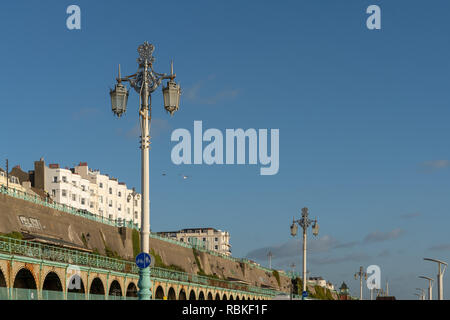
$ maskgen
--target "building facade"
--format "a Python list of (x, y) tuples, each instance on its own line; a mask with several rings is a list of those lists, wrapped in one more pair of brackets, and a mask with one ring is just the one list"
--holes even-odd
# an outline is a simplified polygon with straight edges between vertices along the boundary
[(184, 229), (177, 231), (158, 232), (158, 235), (165, 237), (171, 238), (179, 241), (192, 244), (198, 246), (200, 246), (211, 251), (215, 251), (227, 255), (231, 255), (230, 235), (229, 232), (219, 230), (212, 228), (191, 228), (189, 229)]
[(93, 170), (88, 167), (87, 163), (82, 163), (70, 169), (62, 168), (57, 164), (50, 164), (48, 167), (44, 165), (44, 180), (45, 190), (55, 202), (73, 207), (81, 210), (85, 210), (91, 213), (108, 219), (126, 222), (132, 222), (140, 226), (141, 216), (141, 196), (132, 189), (128, 189), (126, 184), (104, 174), (101, 174), (99, 170)]
[[(4, 186), (6, 188), (7, 185), (11, 188), (15, 189), (19, 191), (25, 192), (26, 190), (20, 183), (19, 179), (17, 177), (10, 175), (7, 178), (7, 173), (1, 167), (0, 170), (0, 186)], [(9, 177), (9, 182), (8, 180)]]

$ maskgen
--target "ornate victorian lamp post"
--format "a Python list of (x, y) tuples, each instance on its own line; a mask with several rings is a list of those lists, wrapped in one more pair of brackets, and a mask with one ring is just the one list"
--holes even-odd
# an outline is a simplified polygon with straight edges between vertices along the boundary
[[(129, 91), (121, 82), (129, 82), (131, 87), (134, 88), (139, 95), (140, 101), (139, 112), (141, 135), (140, 140), (142, 173), (141, 174), (142, 209), (141, 218), (141, 251), (149, 254), (150, 214), (149, 187), (149, 160), (151, 109), (151, 95), (161, 84), (164, 79), (168, 80), (166, 87), (162, 87), (164, 102), (164, 107), (171, 115), (178, 110), (180, 100), (181, 90), (174, 80), (176, 76), (173, 72), (173, 62), (171, 65), (171, 75), (156, 73), (153, 68), (153, 64), (155, 60), (153, 56), (154, 46), (145, 41), (143, 44), (138, 47), (139, 58), (137, 60), (139, 66), (137, 72), (129, 76), (121, 77), (119, 64), (119, 75), (114, 89), (110, 91), (112, 112), (119, 117), (126, 112), (127, 103)], [(138, 286), (139, 290), (138, 295), (140, 300), (149, 300), (151, 297), (150, 286), (150, 267), (144, 269), (140, 269)]]
[(298, 230), (297, 223), (303, 230), (303, 280), (302, 299), (304, 299), (303, 293), (306, 292), (306, 280), (307, 282), (306, 275), (307, 271), (306, 270), (306, 251), (307, 231), (308, 227), (312, 224), (312, 228), (314, 236), (317, 236), (319, 232), (319, 227), (316, 219), (312, 220), (308, 218), (308, 208), (301, 208), (302, 214), (302, 218), (298, 220), (293, 219), (293, 222), (290, 228), (291, 230), (291, 234), (294, 238), (297, 234), (297, 228)]

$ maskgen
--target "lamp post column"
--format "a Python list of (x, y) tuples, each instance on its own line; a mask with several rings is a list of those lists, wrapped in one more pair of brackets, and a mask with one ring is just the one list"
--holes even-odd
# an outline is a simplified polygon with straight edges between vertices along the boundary
[(431, 300), (432, 300), (432, 285), (431, 281), (429, 281), (428, 294), (428, 299)]
[(438, 293), (438, 300), (443, 300), (443, 273), (441, 271), (441, 263), (439, 263), (438, 266), (438, 272), (437, 279), (438, 289), (437, 287)]
[[(141, 215), (141, 252), (149, 253), (150, 216), (149, 187), (149, 149), (150, 145), (149, 126), (151, 119), (149, 102), (148, 73), (147, 60), (144, 61), (144, 70), (143, 85), (141, 95), (141, 108), (139, 113), (140, 117), (141, 133), (141, 186), (142, 190)], [(150, 286), (151, 288), (150, 275), (150, 267), (139, 270), (140, 276), (138, 286), (140, 290), (138, 294), (140, 300), (150, 300), (151, 296)]]
[(303, 287), (302, 291), (305, 292), (307, 287), (306, 280), (306, 255), (307, 251), (306, 247), (307, 235), (307, 228), (305, 224), (303, 227)]
[(360, 300), (363, 300), (363, 289), (362, 278), (362, 274), (360, 277)]

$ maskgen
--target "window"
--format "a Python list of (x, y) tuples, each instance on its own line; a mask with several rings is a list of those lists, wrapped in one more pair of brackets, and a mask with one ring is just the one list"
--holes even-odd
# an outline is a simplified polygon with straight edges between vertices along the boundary
[(113, 207), (112, 206), (113, 203), (111, 199), (109, 202), (109, 207)]
[(135, 207), (136, 206), (138, 205), (138, 201), (136, 199), (134, 202)]
[(85, 205), (85, 198), (81, 198), (81, 204), (84, 205)]
[(66, 176), (62, 176), (62, 180), (65, 184), (67, 181), (67, 177)]
[(139, 212), (135, 211), (135, 219), (139, 218), (138, 217), (138, 213)]
[(72, 200), (75, 201), (76, 201), (76, 194), (72, 194)]
[(216, 244), (215, 246), (215, 250), (218, 250), (218, 246)]
[(81, 185), (81, 187), (82, 191), (86, 191), (86, 187), (83, 185)]
[(58, 182), (58, 177), (56, 176), (53, 177), (53, 182), (56, 183)]
[(77, 185), (76, 181), (72, 181), (72, 183), (74, 186), (78, 186)]
[(103, 196), (100, 196), (100, 203), (103, 203)]
[(206, 238), (201, 239), (205, 242), (206, 240)]
[(66, 197), (67, 195), (67, 190), (63, 189), (62, 192), (62, 197)]
[(90, 202), (90, 208), (94, 208), (94, 202)]
[(215, 241), (216, 242), (218, 242), (218, 238), (216, 236)]
[(56, 191), (54, 188), (52, 191), (52, 196), (55, 197), (56, 195)]
[(112, 188), (109, 188), (109, 194), (112, 194)]
[(130, 208), (127, 208), (127, 213), (129, 216), (130, 212)]
[(121, 211), (121, 204), (118, 204), (118, 211)]
[(184, 239), (182, 238), (179, 239), (181, 240), (179, 241), (184, 242)]
[(121, 192), (119, 191), (118, 193), (118, 197), (121, 197)]
[(99, 187), (102, 188), (103, 188), (103, 183), (99, 183)]

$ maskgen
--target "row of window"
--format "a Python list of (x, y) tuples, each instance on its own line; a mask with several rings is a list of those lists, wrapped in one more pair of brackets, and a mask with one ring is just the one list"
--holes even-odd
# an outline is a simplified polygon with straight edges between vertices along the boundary
[[(14, 176), (9, 176), (9, 181), (12, 183), (16, 184), (20, 184), (20, 183), (18, 178)], [(5, 173), (1, 171), (0, 170), (0, 175), (4, 177), (8, 176), (5, 174), (7, 173)]]
[[(77, 201), (79, 200), (82, 205), (86, 205), (87, 202), (85, 198), (78, 196), (77, 198), (77, 194), (72, 193), (70, 197), (71, 197), (72, 201)], [(63, 197), (67, 197), (67, 190), (62, 188), (61, 192), (61, 196)], [(118, 211), (122, 211), (122, 204), (118, 203), (117, 206)], [(108, 205), (108, 206), (112, 208), (113, 206), (113, 200), (109, 200)], [(56, 198), (56, 191), (54, 188), (52, 191), (52, 196)], [(90, 208), (94, 208), (95, 202), (91, 201), (90, 202)], [(99, 197), (100, 202), (98, 202), (103, 204), (103, 196)], [(130, 208), (127, 208), (127, 213), (130, 214)], [(137, 200), (135, 200), (135, 206), (137, 206)], [(137, 211), (134, 212), (137, 213)]]
[[(82, 190), (83, 191), (87, 191), (90, 189), (84, 185), (80, 185), (80, 187)], [(66, 176), (62, 176), (62, 182), (67, 183), (67, 178)], [(53, 177), (53, 182), (56, 183), (58, 183), (58, 177), (56, 176)], [(109, 194), (113, 195), (113, 189), (110, 187), (108, 190)], [(118, 190), (117, 195), (118, 197), (122, 197), (122, 192)], [(77, 187), (77, 183), (76, 181), (72, 181), (72, 184), (76, 187)], [(131, 195), (129, 195), (127, 199), (128, 204), (129, 203), (131, 199)], [(99, 183), (99, 188), (103, 188), (103, 183)], [(91, 189), (89, 193), (94, 194), (94, 190)]]

